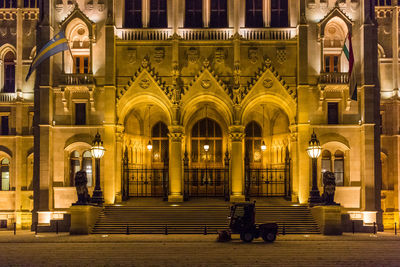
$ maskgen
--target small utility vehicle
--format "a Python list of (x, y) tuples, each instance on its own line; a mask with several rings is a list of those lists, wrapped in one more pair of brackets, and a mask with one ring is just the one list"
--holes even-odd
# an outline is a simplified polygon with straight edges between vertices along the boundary
[(240, 234), (240, 239), (244, 242), (251, 242), (254, 238), (258, 238), (261, 236), (265, 242), (274, 242), (278, 233), (278, 225), (275, 223), (271, 223), (255, 224), (255, 202), (253, 203), (237, 203), (231, 206), (231, 213), (229, 217), (229, 230), (218, 231), (218, 241), (225, 242), (231, 240), (231, 234)]

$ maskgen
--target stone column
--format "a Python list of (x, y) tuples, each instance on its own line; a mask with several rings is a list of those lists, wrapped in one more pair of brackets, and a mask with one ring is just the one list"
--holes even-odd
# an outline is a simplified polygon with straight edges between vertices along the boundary
[(298, 196), (300, 204), (304, 204), (308, 203), (309, 193), (311, 188), (310, 185), (311, 176), (310, 165), (311, 161), (306, 151), (311, 135), (309, 132), (309, 125), (298, 125), (297, 146), (297, 154), (296, 156), (297, 160), (297, 164), (296, 168), (298, 169)]
[(168, 202), (183, 202), (182, 181), (182, 150), (183, 126), (169, 126), (169, 139), (170, 143), (169, 158), (169, 187), (170, 185), (169, 191)]
[(116, 159), (115, 180), (115, 202), (121, 202), (122, 200), (122, 182), (123, 176), (122, 172), (123, 160), (123, 125), (119, 125), (115, 128), (117, 128), (116, 137)]
[(291, 181), (291, 201), (294, 202), (298, 202), (299, 192), (299, 180), (298, 149), (298, 138), (297, 127), (295, 126), (291, 126), (290, 129), (291, 133), (290, 140), (290, 144), (291, 172), (291, 176), (292, 174)]
[(244, 179), (244, 164), (243, 149), (244, 129), (245, 127), (240, 125), (237, 125), (229, 127), (229, 132), (231, 140), (231, 167), (232, 165), (231, 172), (231, 191), (230, 202), (240, 202), (245, 201), (245, 197), (243, 193)]

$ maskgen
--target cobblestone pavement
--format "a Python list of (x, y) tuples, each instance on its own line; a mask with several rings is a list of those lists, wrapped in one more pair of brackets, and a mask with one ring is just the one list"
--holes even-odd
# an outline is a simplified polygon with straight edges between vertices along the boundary
[(36, 236), (32, 233), (27, 231), (19, 231), (15, 236), (10, 232), (0, 232), (0, 266), (354, 266), (400, 266), (400, 236), (388, 233), (375, 235), (365, 234), (334, 236), (310, 235), (312, 236), (296, 235), (279, 236), (275, 243), (267, 244), (259, 240), (249, 244), (245, 244), (238, 240), (227, 243), (216, 243), (216, 235), (109, 235), (71, 236), (67, 234), (40, 234)]

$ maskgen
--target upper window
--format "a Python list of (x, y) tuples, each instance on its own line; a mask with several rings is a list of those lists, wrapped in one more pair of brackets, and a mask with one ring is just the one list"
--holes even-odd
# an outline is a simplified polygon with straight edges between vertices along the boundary
[(343, 20), (338, 17), (334, 17), (328, 21), (325, 27), (323, 34), (323, 61), (322, 72), (346, 72), (346, 67), (348, 65), (346, 60), (341, 60), (343, 56), (342, 49), (346, 36), (348, 32), (347, 26)]
[(142, 0), (125, 0), (125, 27), (128, 28), (140, 28), (143, 26), (142, 21)]
[(259, 124), (254, 121), (252, 121), (246, 126), (245, 131), (245, 147), (246, 155), (248, 158), (250, 163), (260, 163), (262, 159), (261, 147), (262, 139), (262, 130)]
[(202, 0), (186, 0), (185, 3), (185, 27), (190, 28), (199, 28), (203, 27), (202, 8)]
[(24, 7), (27, 8), (37, 8), (37, 0), (24, 0)]
[(9, 176), (10, 162), (8, 158), (5, 158), (0, 161), (0, 191), (6, 191), (10, 190), (10, 178)]
[(0, 0), (0, 8), (17, 8), (17, 0)]
[(158, 28), (164, 28), (168, 27), (167, 22), (167, 1), (165, 0), (150, 0), (150, 18), (149, 27)]
[(155, 162), (164, 162), (168, 157), (168, 130), (167, 126), (163, 123), (159, 122), (153, 126), (152, 131), (152, 142), (153, 146), (152, 153), (152, 161)]
[[(389, 0), (375, 0), (375, 6), (391, 6), (392, 3), (391, 2), (393, 1)], [(400, 2), (397, 4), (400, 5)]]
[(8, 52), (7, 52), (4, 58), (4, 87), (3, 92), (10, 93), (14, 93), (15, 91), (15, 60), (14, 53), (10, 51)]
[(9, 133), (9, 117), (7, 116), (1, 116), (0, 127), (0, 134), (3, 135), (8, 135)]
[(212, 28), (223, 28), (227, 27), (227, 0), (211, 0), (211, 8), (210, 21), (210, 25), (208, 25)]
[(75, 125), (85, 125), (86, 123), (86, 103), (75, 103)]
[(288, 0), (271, 0), (271, 21), (270, 26), (273, 27), (288, 27)]
[(338, 103), (336, 102), (328, 102), (327, 105), (328, 120), (328, 124), (338, 124), (339, 122), (339, 114)]
[(245, 22), (246, 27), (253, 28), (262, 27), (264, 26), (263, 19), (263, 7), (262, 0), (246, 0), (246, 24)]
[(89, 56), (83, 55), (79, 55), (81, 56), (73, 56), (74, 62), (74, 67), (73, 72), (77, 74), (80, 73), (89, 73)]

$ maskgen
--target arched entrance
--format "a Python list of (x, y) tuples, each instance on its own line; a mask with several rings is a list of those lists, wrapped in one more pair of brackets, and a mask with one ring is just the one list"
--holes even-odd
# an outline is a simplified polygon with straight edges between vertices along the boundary
[(220, 125), (212, 119), (206, 117), (195, 123), (191, 130), (190, 143), (190, 155), (185, 156), (185, 171), (184, 175), (185, 197), (229, 197), (229, 161), (223, 157), (223, 134)]

